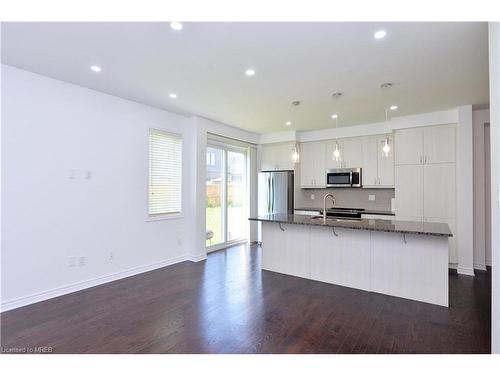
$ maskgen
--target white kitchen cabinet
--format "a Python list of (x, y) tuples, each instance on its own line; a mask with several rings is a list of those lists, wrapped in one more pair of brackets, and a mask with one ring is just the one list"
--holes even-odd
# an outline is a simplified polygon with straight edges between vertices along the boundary
[(292, 154), (294, 143), (287, 142), (285, 143), (278, 143), (268, 144), (262, 145), (261, 150), (261, 171), (282, 170), (294, 170), (294, 164), (292, 160)]
[(455, 163), (446, 163), (444, 164), (428, 164), (424, 166), (423, 185), (424, 217), (429, 218), (441, 218), (445, 219), (455, 217)]
[(396, 165), (424, 164), (455, 163), (455, 125), (447, 125), (445, 126), (438, 126), (398, 130), (396, 133)]
[[(340, 140), (329, 141), (326, 145), (326, 153), (325, 158), (326, 162), (325, 166), (327, 169), (350, 168), (358, 168), (362, 166), (363, 162), (363, 138), (359, 137), (354, 138), (347, 138)], [(338, 144), (338, 148), (340, 152), (340, 156), (339, 160), (334, 160), (333, 154), (336, 144)]]
[(363, 187), (370, 188), (394, 188), (394, 159), (393, 155), (394, 145), (392, 136), (389, 136), (389, 142), (391, 149), (387, 157), (385, 155), (382, 150), (386, 136), (372, 136), (368, 137), (364, 137), (362, 141), (362, 152), (363, 156), (362, 169)]
[(454, 236), (449, 241), (449, 262), (456, 263), (456, 179), (455, 148), (456, 138), (454, 125), (441, 126), (399, 130), (396, 132), (395, 151), (396, 162), (395, 171), (395, 198), (396, 216), (398, 220), (421, 220), (425, 222), (437, 222), (448, 223)]
[(342, 151), (343, 151), (342, 159), (343, 163), (343, 168), (357, 168), (362, 167), (363, 160), (362, 139), (363, 138), (358, 137), (354, 138), (350, 138), (344, 139)]
[(423, 136), (424, 138), (423, 149), (424, 164), (449, 163), (455, 163), (455, 126), (441, 126), (439, 127), (434, 127), (424, 128)]
[(326, 186), (325, 148), (325, 142), (306, 142), (301, 144), (300, 149), (300, 184), (302, 188), (325, 188)]
[(397, 130), (395, 138), (395, 165), (406, 165), (423, 164), (423, 128), (413, 128), (411, 129)]
[(424, 214), (424, 186), (423, 182), (424, 174), (424, 165), (400, 165), (395, 167), (395, 211), (397, 216), (400, 217), (416, 219), (423, 218)]

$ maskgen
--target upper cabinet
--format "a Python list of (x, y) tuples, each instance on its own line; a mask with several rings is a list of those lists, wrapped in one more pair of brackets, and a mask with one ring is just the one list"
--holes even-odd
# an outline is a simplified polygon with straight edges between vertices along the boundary
[(294, 164), (292, 160), (292, 155), (293, 147), (294, 143), (287, 142), (285, 143), (280, 143), (266, 144), (262, 145), (261, 150), (261, 162), (260, 169), (261, 171), (282, 170), (294, 170)]
[(300, 151), (300, 184), (302, 188), (326, 188), (326, 173), (325, 156), (326, 148), (324, 142), (306, 142), (301, 144)]
[(348, 138), (344, 140), (343, 145), (343, 153), (341, 155), (343, 162), (343, 168), (358, 168), (362, 167), (363, 160), (362, 137), (358, 137), (356, 138)]
[(455, 163), (455, 126), (446, 126), (406, 129), (396, 131), (396, 156), (395, 165), (401, 165), (437, 164), (438, 163)]
[(386, 136), (371, 136), (362, 138), (362, 155), (363, 159), (362, 164), (362, 177), (363, 187), (372, 188), (394, 188), (394, 158), (393, 156), (394, 144), (392, 136), (388, 136), (389, 140), (390, 150), (386, 156), (382, 149), (385, 142)]
[(422, 128), (418, 128), (414, 129), (405, 129), (396, 132), (395, 147), (395, 165), (415, 165), (423, 163), (423, 132)]
[[(326, 145), (326, 169), (351, 168), (357, 168), (362, 167), (363, 161), (363, 140), (360, 136), (356, 138), (349, 138), (338, 140), (328, 141)], [(340, 156), (339, 160), (335, 160), (333, 154), (337, 143)]]
[(423, 133), (424, 145), (424, 163), (428, 164), (445, 163), (455, 163), (455, 126), (443, 126), (441, 127), (437, 127), (425, 128)]

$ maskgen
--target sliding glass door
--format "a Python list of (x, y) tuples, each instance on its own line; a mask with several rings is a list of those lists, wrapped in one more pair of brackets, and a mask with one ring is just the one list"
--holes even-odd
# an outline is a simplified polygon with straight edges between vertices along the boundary
[(247, 151), (229, 146), (217, 145), (208, 145), (207, 150), (206, 197), (206, 228), (210, 238), (206, 242), (206, 246), (210, 249), (217, 249), (246, 239), (248, 235), (248, 204)]

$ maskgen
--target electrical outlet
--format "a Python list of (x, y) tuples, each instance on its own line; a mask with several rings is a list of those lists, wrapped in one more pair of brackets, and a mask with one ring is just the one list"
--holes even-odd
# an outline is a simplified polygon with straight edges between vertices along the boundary
[(315, 195), (313, 194), (311, 194), (310, 197), (311, 200), (315, 200)]
[(369, 195), (368, 198), (369, 196), (369, 201), (375, 201), (375, 195)]
[(71, 256), (69, 257), (68, 258), (68, 267), (75, 267), (76, 265), (76, 257), (72, 256)]
[(85, 179), (90, 180), (92, 177), (92, 172), (90, 171), (86, 171), (85, 174)]
[(183, 239), (179, 238), (177, 240), (177, 245), (180, 246), (182, 245), (182, 240)]
[(109, 253), (109, 259), (110, 261), (114, 260), (114, 254), (111, 250)]
[(78, 258), (78, 263), (79, 267), (82, 267), (86, 265), (86, 257), (84, 256), (82, 256)]
[(68, 179), (74, 180), (75, 178), (76, 180), (76, 171), (74, 169), (70, 169), (68, 173)]

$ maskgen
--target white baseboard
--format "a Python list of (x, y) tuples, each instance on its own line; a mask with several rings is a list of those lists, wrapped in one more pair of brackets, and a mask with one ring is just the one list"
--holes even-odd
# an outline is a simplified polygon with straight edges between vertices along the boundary
[(485, 263), (486, 266), (490, 266), (491, 268), (492, 264), (491, 260), (486, 260)]
[(456, 263), (449, 263), (448, 268), (451, 269), (457, 270), (458, 268), (458, 264)]
[(196, 255), (189, 255), (187, 256), (187, 260), (194, 262), (197, 262), (202, 261), (207, 259), (207, 255), (205, 254), (200, 254)]
[(482, 271), (486, 271), (487, 269), (485, 264), (475, 263), (473, 265), (474, 269), (480, 270)]
[(457, 270), (458, 274), (463, 275), (471, 276), (475, 276), (473, 268), (469, 268), (460, 266), (458, 266)]
[(165, 267), (177, 263), (189, 260), (191, 260), (191, 258), (183, 254), (182, 256), (176, 257), (163, 261), (136, 267), (108, 275), (97, 277), (92, 279), (86, 280), (63, 286), (42, 292), (9, 300), (2, 302), (0, 306), (0, 311), (3, 312), (31, 304), (53, 298), (85, 289), (110, 282), (142, 273)]

